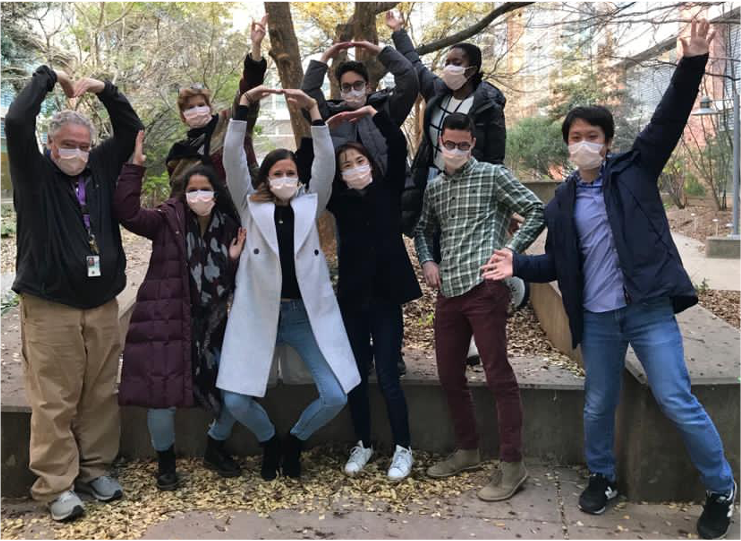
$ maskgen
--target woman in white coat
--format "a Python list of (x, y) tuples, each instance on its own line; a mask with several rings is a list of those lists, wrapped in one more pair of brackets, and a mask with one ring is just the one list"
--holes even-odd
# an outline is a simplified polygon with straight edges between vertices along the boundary
[[(216, 387), (225, 391), (224, 402), (235, 418), (253, 432), (264, 449), (261, 473), (265, 480), (274, 479), (279, 471), (290, 477), (300, 477), (300, 455), (303, 442), (338, 414), (346, 403), (348, 392), (361, 381), (331, 283), (326, 261), (320, 247), (316, 218), (328, 202), (335, 173), (334, 151), (328, 128), (322, 119), (315, 100), (298, 90), (273, 90), (257, 86), (241, 96), (238, 114), (230, 121), (225, 139), (223, 160), (228, 186), (246, 232), (246, 241), (237, 272), (234, 301), (227, 325)], [(285, 149), (274, 150), (265, 157), (253, 186), (243, 145), (248, 106), (271, 93), (284, 94), (289, 102), (307, 110), (311, 118), (314, 156), (308, 190), (300, 183), (294, 153)], [(281, 440), (265, 409), (254, 399), (265, 395), (276, 344), (286, 343), (296, 350), (317, 385), (319, 397), (306, 408), (288, 435)]]

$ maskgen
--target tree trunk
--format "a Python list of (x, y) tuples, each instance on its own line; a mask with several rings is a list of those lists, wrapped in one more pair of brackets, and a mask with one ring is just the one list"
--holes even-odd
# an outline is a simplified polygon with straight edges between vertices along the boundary
[[(268, 28), (271, 46), (270, 55), (277, 67), (282, 88), (287, 89), (295, 89), (300, 88), (304, 74), (297, 40), (290, 11), (290, 2), (264, 2), (265, 10), (268, 16)], [(301, 138), (310, 136), (309, 125), (299, 110), (289, 105), (291, 123), (297, 148), (300, 144)]]

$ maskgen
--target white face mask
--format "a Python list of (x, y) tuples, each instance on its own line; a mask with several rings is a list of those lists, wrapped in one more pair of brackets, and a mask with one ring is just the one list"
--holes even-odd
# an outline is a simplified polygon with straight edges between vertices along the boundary
[(448, 88), (454, 91), (459, 89), (466, 84), (468, 77), (465, 76), (466, 67), (447, 64), (443, 70), (441, 77)]
[(55, 160), (52, 153), (53, 160), (64, 173), (70, 176), (75, 176), (80, 174), (85, 168), (87, 164), (89, 156), (89, 152), (78, 149), (58, 149), (59, 158)]
[(457, 170), (467, 163), (470, 158), (471, 150), (465, 151), (457, 149), (449, 150), (443, 146), (441, 141), (441, 150), (445, 164), (446, 169)]
[(198, 190), (186, 193), (186, 201), (190, 209), (196, 214), (200, 216), (206, 216), (210, 214), (215, 204), (214, 193), (212, 190)]
[(366, 164), (360, 166), (342, 171), (342, 177), (350, 189), (361, 190), (367, 186), (372, 182), (372, 171), (370, 165)]
[(209, 123), (212, 117), (210, 107), (205, 105), (203, 106), (197, 106), (183, 111), (183, 115), (188, 126), (192, 128), (199, 128), (204, 126)]
[(269, 180), (270, 191), (282, 201), (290, 201), (296, 194), (299, 187), (299, 182), (297, 177), (290, 177), (285, 176), (274, 178)]
[(348, 92), (341, 92), (341, 97), (350, 108), (357, 109), (365, 105), (367, 97), (366, 89), (364, 88), (360, 90), (351, 90)]
[(580, 170), (593, 170), (599, 168), (605, 158), (601, 155), (601, 151), (604, 145), (599, 143), (594, 143), (586, 141), (572, 144), (568, 146), (570, 161)]

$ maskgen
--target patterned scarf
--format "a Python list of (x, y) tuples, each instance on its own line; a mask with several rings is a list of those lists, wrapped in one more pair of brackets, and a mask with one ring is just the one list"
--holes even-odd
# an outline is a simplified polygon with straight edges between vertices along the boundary
[(191, 304), (191, 330), (193, 385), (195, 398), (201, 405), (218, 416), (221, 409), (221, 393), (216, 387), (219, 357), (225, 330), (229, 297), (233, 290), (232, 277), (229, 272), (229, 244), (236, 233), (236, 227), (231, 220), (215, 208), (205, 232), (202, 237), (199, 224), (193, 212), (187, 211), (188, 230), (186, 239), (187, 257), (190, 278)]

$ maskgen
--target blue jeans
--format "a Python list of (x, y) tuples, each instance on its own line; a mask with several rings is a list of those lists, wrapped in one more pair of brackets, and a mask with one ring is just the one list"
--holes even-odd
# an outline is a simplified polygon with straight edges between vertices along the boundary
[[(312, 375), (319, 394), (318, 398), (308, 405), (290, 432), (298, 439), (305, 441), (316, 431), (330, 421), (340, 412), (347, 402), (347, 397), (331, 368), (321, 352), (314, 336), (303, 302), (299, 300), (281, 301), (276, 344), (284, 343), (295, 349)], [(225, 391), (224, 400), (226, 406), (237, 420), (255, 434), (259, 442), (264, 442), (272, 438), (275, 433), (275, 428), (263, 407), (251, 396)]]
[(371, 434), (371, 418), (368, 379), (368, 368), (374, 357), (378, 384), (384, 398), (394, 443), (406, 448), (410, 447), (410, 434), (407, 403), (401, 386), (398, 365), (403, 339), (403, 316), (401, 306), (381, 299), (372, 299), (368, 307), (342, 306), (342, 316), (361, 377), (361, 383), (349, 392), (350, 410), (357, 439), (362, 440), (365, 446), (369, 446)]
[[(152, 444), (155, 450), (160, 452), (167, 450), (174, 445), (175, 439), (175, 417), (176, 407), (156, 409), (149, 409), (147, 413), (147, 422), (150, 434)], [(227, 408), (222, 406), (220, 416), (212, 422), (208, 431), (208, 435), (212, 438), (216, 440), (224, 441), (230, 436), (235, 420)]]
[[(158, 452), (165, 451), (174, 445), (175, 439), (175, 417), (176, 407), (168, 408), (152, 408), (147, 411), (147, 422), (153, 447)], [(224, 404), (222, 399), (222, 405), (219, 417), (212, 422), (208, 431), (208, 435), (213, 439), (223, 441), (227, 439), (231, 434), (233, 426), (236, 421)], [(216, 363), (220, 362), (220, 350), (216, 357)]]
[(662, 298), (642, 303), (634, 303), (619, 309), (602, 313), (585, 312), (582, 351), (586, 371), (584, 416), (585, 450), (587, 465), (591, 473), (600, 473), (611, 479), (615, 478), (614, 434), (615, 414), (619, 399), (622, 375), (628, 343), (632, 346), (647, 375), (649, 385), (656, 401), (664, 414), (673, 422), (680, 432), (692, 461), (700, 473), (703, 484), (710, 492), (727, 493), (733, 488), (732, 470), (724, 455), (722, 442), (712, 421), (691, 391), (690, 380), (685, 364), (682, 338), (669, 298)]

